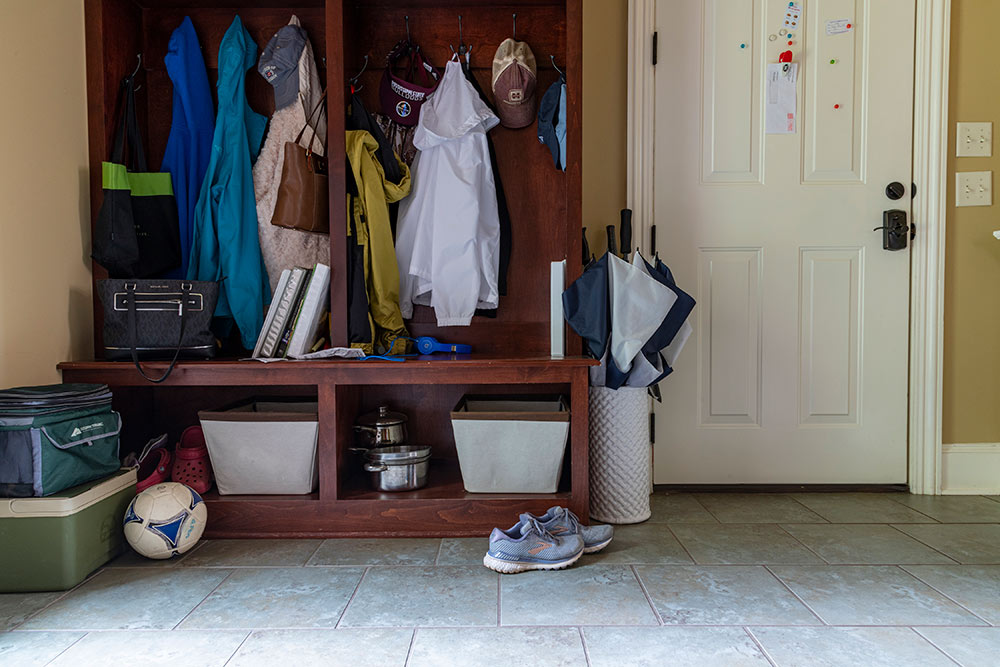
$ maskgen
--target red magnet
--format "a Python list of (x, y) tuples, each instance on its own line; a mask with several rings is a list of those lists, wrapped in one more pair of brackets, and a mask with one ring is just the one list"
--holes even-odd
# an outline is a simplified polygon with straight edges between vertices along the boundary
[(851, 29), (852, 28), (852, 24), (849, 23), (845, 25), (847, 29)]
[(791, 63), (793, 58), (793, 53), (790, 49), (786, 51), (781, 53), (778, 60), (779, 63)]

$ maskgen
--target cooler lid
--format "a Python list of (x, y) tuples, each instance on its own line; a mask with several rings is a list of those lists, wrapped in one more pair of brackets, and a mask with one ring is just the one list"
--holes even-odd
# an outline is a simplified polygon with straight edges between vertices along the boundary
[(61, 517), (71, 515), (99, 502), (129, 487), (134, 490), (137, 480), (135, 467), (120, 470), (112, 476), (79, 485), (66, 490), (57, 495), (39, 498), (0, 498), (0, 519), (13, 518)]

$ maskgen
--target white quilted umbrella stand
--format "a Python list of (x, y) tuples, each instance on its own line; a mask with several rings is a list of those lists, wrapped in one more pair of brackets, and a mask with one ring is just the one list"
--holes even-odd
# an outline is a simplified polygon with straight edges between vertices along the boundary
[(651, 469), (647, 388), (623, 387), (615, 391), (602, 387), (591, 387), (589, 396), (590, 412), (589, 446), (590, 452), (590, 517), (601, 522), (616, 524), (642, 523), (650, 517), (650, 501)]

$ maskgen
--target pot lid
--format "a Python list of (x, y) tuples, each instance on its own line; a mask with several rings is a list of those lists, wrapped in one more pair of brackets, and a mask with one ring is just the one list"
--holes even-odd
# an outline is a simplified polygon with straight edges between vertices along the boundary
[(365, 455), (370, 462), (380, 462), (385, 463), (393, 461), (411, 461), (429, 457), (431, 450), (431, 446), (413, 445), (399, 445), (395, 446), (375, 448), (367, 451)]
[(404, 413), (390, 411), (388, 406), (380, 406), (377, 411), (368, 413), (359, 417), (357, 421), (357, 425), (371, 427), (384, 427), (397, 425), (408, 422), (408, 418)]

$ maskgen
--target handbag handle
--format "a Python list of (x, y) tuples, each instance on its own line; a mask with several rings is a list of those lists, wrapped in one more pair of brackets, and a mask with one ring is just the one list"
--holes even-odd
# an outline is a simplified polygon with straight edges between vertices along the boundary
[(142, 377), (153, 383), (161, 383), (167, 379), (177, 363), (184, 339), (184, 334), (187, 317), (187, 310), (185, 309), (192, 287), (191, 283), (182, 283), (181, 288), (182, 294), (179, 308), (180, 322), (180, 328), (177, 346), (173, 358), (164, 374), (158, 378), (151, 377), (145, 373), (140, 364), (137, 351), (136, 306), (137, 297), (136, 292), (136, 283), (125, 283), (125, 290), (128, 295), (128, 322), (130, 349), (134, 365)]
[[(322, 108), (326, 109), (327, 95), (327, 91), (325, 88), (320, 98), (313, 110), (306, 119), (306, 123), (300, 131), (295, 140), (296, 145), (300, 142), (306, 128), (310, 127), (314, 118), (316, 118), (316, 112)], [(316, 132), (314, 127), (313, 132), (307, 151), (307, 155), (311, 155), (313, 144), (316, 138)]]
[(119, 104), (117, 129), (111, 155), (111, 162), (129, 165), (124, 161), (127, 150), (131, 148), (136, 169), (140, 172), (148, 171), (136, 113), (134, 81), (130, 75), (121, 80), (121, 97)]

